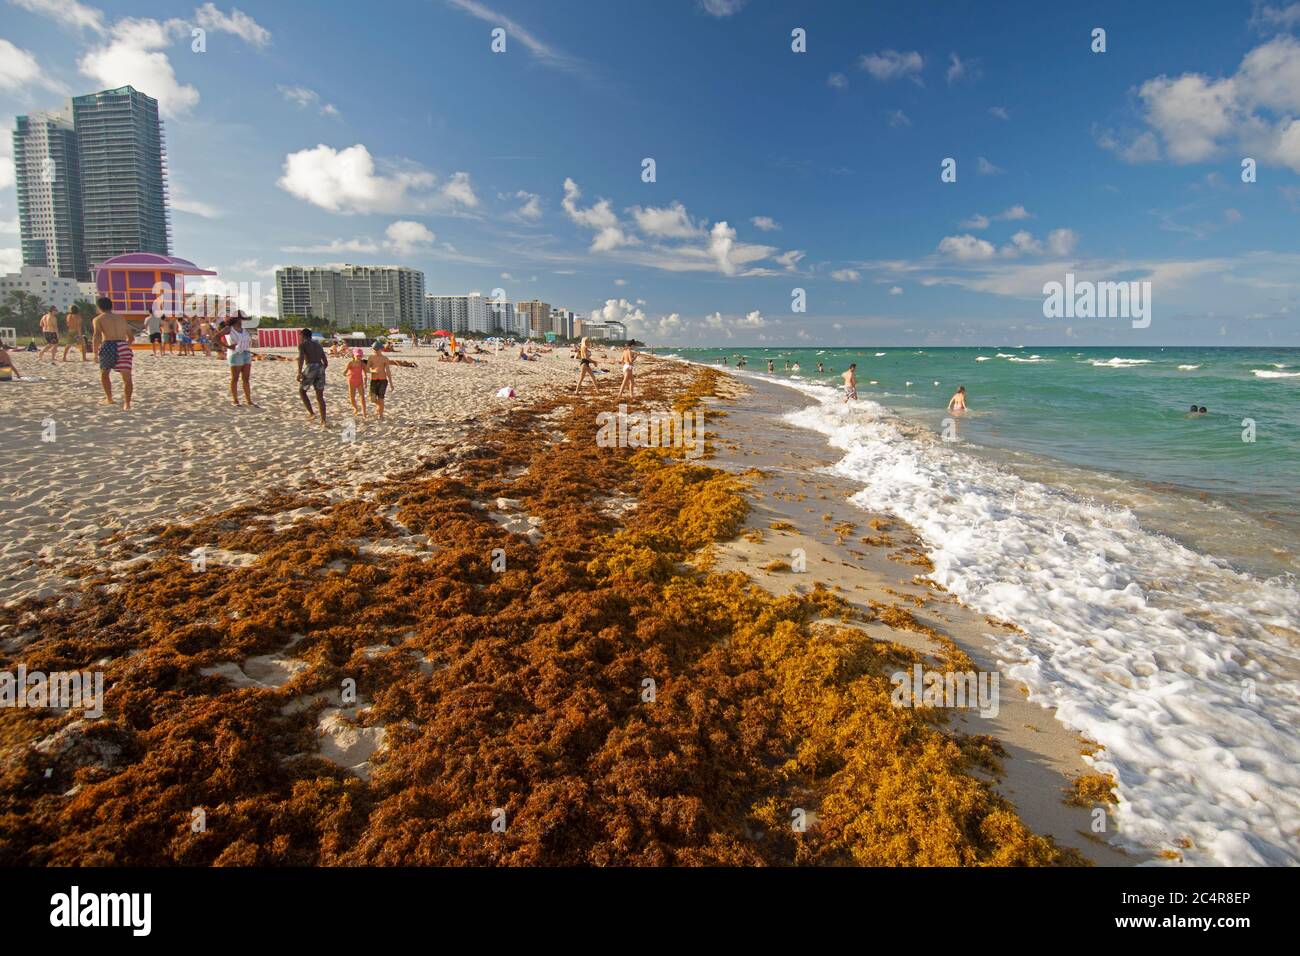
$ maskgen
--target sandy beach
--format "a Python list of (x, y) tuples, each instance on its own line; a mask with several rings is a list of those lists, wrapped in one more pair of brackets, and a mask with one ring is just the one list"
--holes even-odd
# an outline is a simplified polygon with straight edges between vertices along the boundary
[[(438, 448), (453, 447), (514, 406), (573, 382), (574, 365), (566, 350), (542, 354), (539, 361), (523, 362), (513, 353), (480, 355), (474, 364), (438, 363), (434, 349), (413, 348), (392, 355), (418, 367), (396, 369), (385, 421), (354, 416), (342, 370), (347, 359), (331, 359), (326, 396), (330, 420), (328, 429), (308, 420), (298, 396), (294, 350), (259, 350), (259, 354), (287, 359), (256, 361), (251, 377), (256, 408), (231, 406), (228, 367), (217, 358), (135, 355), (135, 390), (132, 410), (122, 411), (120, 378), (113, 376), (116, 407), (105, 406), (96, 363), (81, 363), (74, 351), (68, 363), (34, 362), (34, 353), (13, 353), (23, 376), (41, 380), (0, 383), (0, 494), (6, 505), (0, 524), (0, 602), (52, 592), (61, 585), (58, 568), (103, 556), (103, 539), (162, 521), (188, 520), (244, 503), (268, 490), (310, 488), (343, 498), (377, 478), (411, 468)], [(517, 399), (497, 398), (498, 389), (513, 385)]]
[[(354, 442), (306, 420), (286, 361), (258, 363), (253, 378), (260, 409), (230, 409), (219, 362), (142, 356), (138, 405), (129, 413), (98, 405), (97, 382), (75, 363), (7, 392), (5, 454), (21, 464), (22, 505), (8, 518), (7, 605), (0, 612), (0, 650), (6, 668), (104, 673), (104, 718), (88, 719), (69, 707), (0, 713), (4, 792), (15, 796), (15, 818), (44, 822), (0, 835), (8, 862), (45, 863), (927, 863), (1128, 864), (1141, 861), (1089, 833), (1107, 786), (1080, 801), (1075, 782), (1097, 779), (1080, 755), (1090, 747), (1007, 681), (998, 714), (887, 707), (891, 667), (996, 668), (992, 638), (1000, 627), (925, 581), (922, 544), (904, 522), (850, 505), (851, 484), (819, 472), (832, 456), (813, 433), (779, 423), (783, 390), (645, 356), (636, 410), (701, 409), (710, 435), (709, 457), (601, 446), (596, 426), (614, 394), (569, 396), (573, 368), (566, 352), (536, 363), (441, 365), (411, 352), (389, 423), (363, 422)], [(54, 442), (38, 442), (39, 419), (69, 420)], [(493, 398), (504, 383), (520, 393), (513, 405)]]

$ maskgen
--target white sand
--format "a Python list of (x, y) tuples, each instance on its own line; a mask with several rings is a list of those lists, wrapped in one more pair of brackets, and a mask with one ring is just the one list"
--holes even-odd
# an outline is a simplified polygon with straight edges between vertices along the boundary
[[(53, 591), (61, 582), (59, 565), (104, 557), (99, 540), (115, 532), (222, 511), (272, 488), (294, 489), (310, 478), (323, 482), (333, 495), (347, 495), (359, 485), (415, 465), (438, 447), (469, 439), (485, 420), (576, 381), (577, 371), (567, 349), (559, 349), (535, 362), (519, 361), (516, 349), (472, 364), (438, 363), (433, 350), (414, 348), (392, 356), (419, 363), (416, 369), (396, 367), (385, 420), (353, 418), (343, 371), (347, 359), (331, 358), (326, 393), (330, 425), (308, 422), (298, 394), (295, 361), (257, 361), (252, 370), (253, 398), (260, 408), (231, 406), (228, 367), (217, 358), (135, 355), (135, 391), (131, 411), (121, 409), (121, 382), (113, 375), (116, 406), (105, 405), (95, 362), (35, 363), (33, 353), (12, 353), (22, 375), (44, 376), (44, 381), (0, 384), (0, 602)], [(516, 399), (497, 399), (496, 391), (507, 384), (516, 388)], [(294, 358), (294, 349), (258, 350)], [(49, 421), (53, 421), (53, 441), (41, 440)], [(612, 369), (614, 353), (597, 365)], [(345, 425), (356, 422), (354, 441)]]

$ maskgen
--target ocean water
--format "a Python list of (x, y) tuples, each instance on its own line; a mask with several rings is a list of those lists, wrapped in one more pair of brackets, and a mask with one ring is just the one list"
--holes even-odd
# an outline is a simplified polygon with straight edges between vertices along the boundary
[[(1297, 512), (1294, 500), (1300, 471), (1300, 349), (914, 349), (676, 350), (677, 356), (711, 365), (746, 354), (749, 373), (793, 386), (789, 422), (821, 433), (841, 456), (832, 470), (861, 484), (856, 503), (897, 514), (918, 530), (936, 567), (932, 577), (973, 608), (1018, 624), (1026, 633), (998, 636), (1001, 669), (1066, 724), (1106, 748), (1090, 761), (1119, 781), (1112, 839), (1138, 849), (1177, 851), (1189, 864), (1300, 865), (1300, 594), (1296, 590)], [(829, 382), (852, 361), (858, 364), (859, 401), (850, 403)], [(969, 413), (949, 416), (944, 407), (958, 383), (967, 386)], [(1253, 420), (1255, 442), (1242, 441), (1245, 418)], [(1188, 417), (1192, 402), (1210, 409), (1206, 416)]]

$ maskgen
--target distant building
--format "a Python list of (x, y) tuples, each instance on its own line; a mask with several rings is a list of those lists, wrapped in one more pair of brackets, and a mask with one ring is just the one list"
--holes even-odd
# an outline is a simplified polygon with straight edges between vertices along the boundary
[(613, 342), (627, 341), (627, 333), (625, 323), (613, 320), (604, 322), (580, 321), (574, 324), (578, 327), (575, 332), (575, 337), (586, 337)]
[(76, 136), (70, 111), (45, 111), (17, 117), (13, 138), (14, 166), (23, 265), (52, 270), (57, 276), (78, 281), (89, 281), (91, 274), (86, 255), (83, 230), (82, 188)]
[(425, 329), (443, 330), (458, 334), (473, 333), (489, 334), (495, 319), (489, 313), (489, 303), (480, 293), (459, 295), (442, 295), (426, 294), (425, 299)]
[(170, 256), (171, 247), (165, 147), (157, 101), (129, 86), (70, 98), (62, 110), (37, 112), (18, 117), (12, 133), (23, 264), (53, 269), (58, 276), (89, 282), (96, 265), (121, 254), (143, 252)]
[(546, 303), (536, 300), (520, 301), (515, 304), (516, 311), (521, 317), (521, 324), (526, 317), (527, 327), (532, 334), (540, 334), (553, 330), (551, 323), (551, 307)]
[(580, 318), (570, 310), (553, 307), (550, 312), (551, 320), (551, 329), (558, 336), (571, 340), (575, 335), (575, 324)]
[(81, 284), (74, 279), (58, 276), (52, 268), (34, 266), (22, 266), (20, 272), (0, 275), (0, 302), (4, 301), (10, 292), (24, 292), (38, 297), (43, 307), (53, 306), (61, 312), (66, 312), (68, 307), (80, 299), (93, 299), (94, 295), (88, 296), (83, 292)]
[(500, 301), (489, 299), (487, 305), (491, 318), (492, 332), (513, 337), (519, 335), (522, 318), (516, 311), (514, 304), (504, 300)]
[(279, 317), (283, 319), (294, 317), (328, 323), (337, 327), (369, 326), (425, 328), (427, 310), (423, 272), (406, 267), (345, 265), (341, 267), (287, 266), (276, 270)]

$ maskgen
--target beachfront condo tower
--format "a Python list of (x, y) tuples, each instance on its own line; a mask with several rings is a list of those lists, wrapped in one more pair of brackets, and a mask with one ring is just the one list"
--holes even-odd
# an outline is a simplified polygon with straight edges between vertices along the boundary
[(17, 118), (13, 138), (14, 168), (23, 266), (51, 270), (56, 277), (83, 282), (91, 278), (83, 240), (82, 181), (78, 158), (77, 139), (70, 110), (34, 112)]
[(337, 327), (379, 326), (419, 329), (424, 327), (425, 311), (424, 272), (406, 267), (345, 265), (341, 267), (287, 266), (276, 270), (279, 318), (330, 323)]
[(71, 108), (80, 158), (85, 255), (92, 266), (124, 253), (145, 252), (168, 256), (171, 249), (165, 147), (157, 100), (127, 86), (71, 98)]
[(528, 320), (525, 327), (535, 333), (540, 334), (552, 330), (550, 305), (539, 300), (529, 300), (516, 303), (515, 308), (520, 317), (520, 325), (524, 326), (524, 319)]
[(96, 265), (121, 254), (143, 252), (170, 255), (171, 246), (165, 148), (157, 101), (130, 86), (70, 98), (62, 110), (35, 112), (17, 118), (13, 139), (23, 265), (52, 269), (59, 276), (89, 282)]

